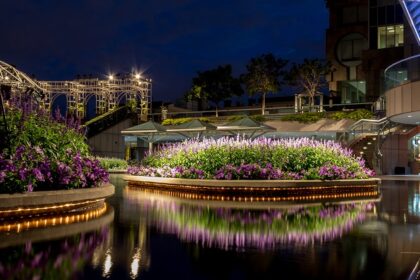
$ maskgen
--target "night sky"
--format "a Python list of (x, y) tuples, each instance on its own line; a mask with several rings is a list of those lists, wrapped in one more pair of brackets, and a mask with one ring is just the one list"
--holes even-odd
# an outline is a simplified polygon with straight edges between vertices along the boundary
[(303, 0), (299, 1), (281, 0), (264, 1), (232, 0), (114, 0), (75, 0), (61, 1), (41, 0), (33, 1), (15, 0), (0, 3), (0, 59), (41, 80), (58, 80), (73, 79), (76, 74), (91, 74), (104, 77), (109, 73), (124, 72), (139, 69), (153, 80), (153, 100), (173, 100), (181, 96), (189, 88), (192, 78), (197, 71), (210, 69), (221, 64), (233, 64), (234, 74), (241, 74), (250, 58), (264, 53), (271, 52), (280, 57), (293, 61), (298, 61), (306, 57), (324, 57), (325, 32), (328, 22), (328, 16), (324, 0)]

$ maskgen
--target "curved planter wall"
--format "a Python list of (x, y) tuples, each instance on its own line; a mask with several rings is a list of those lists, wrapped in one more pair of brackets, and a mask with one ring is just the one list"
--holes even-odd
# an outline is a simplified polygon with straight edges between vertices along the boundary
[(127, 175), (123, 177), (128, 183), (128, 187), (139, 187), (146, 190), (163, 192), (175, 196), (183, 198), (217, 200), (269, 201), (294, 200), (338, 199), (370, 198), (374, 198), (380, 195), (379, 189), (380, 179), (374, 178), (363, 180), (336, 180), (332, 181), (312, 180), (210, 180), (167, 178), (156, 177), (134, 176)]
[(416, 121), (411, 119), (401, 117), (401, 119), (397, 116), (399, 115), (411, 113), (416, 112), (420, 112), (420, 81), (414, 81), (416, 82), (411, 82), (397, 86), (385, 92), (386, 100), (386, 115), (394, 121), (399, 122), (403, 122)]
[(19, 194), (0, 194), (0, 217), (17, 216), (22, 216), (42, 214), (50, 214), (70, 211), (85, 210), (101, 206), (103, 205), (105, 198), (113, 195), (115, 191), (115, 187), (111, 184), (107, 184), (103, 186), (95, 188), (49, 191), (43, 191)]

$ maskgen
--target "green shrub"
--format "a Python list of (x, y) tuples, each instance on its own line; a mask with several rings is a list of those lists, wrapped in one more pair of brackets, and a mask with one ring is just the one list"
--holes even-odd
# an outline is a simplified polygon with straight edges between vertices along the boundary
[(48, 158), (59, 160), (67, 157), (66, 151), (70, 150), (74, 152), (78, 152), (83, 156), (89, 156), (89, 147), (85, 141), (85, 136), (73, 129), (68, 128), (65, 124), (56, 122), (45, 116), (41, 116), (34, 114), (27, 116), (23, 122), (22, 119), (22, 113), (18, 111), (8, 112), (8, 132), (10, 145), (8, 153), (13, 153), (19, 146), (37, 146), (43, 149)]
[(373, 117), (373, 113), (371, 111), (364, 109), (357, 109), (359, 110), (349, 111), (327, 112), (307, 112), (303, 113), (293, 114), (286, 115), (281, 118), (282, 121), (297, 121), (301, 123), (313, 123), (318, 121), (324, 118), (336, 120), (350, 119), (351, 120), (370, 119)]
[(296, 114), (292, 114), (286, 115), (281, 118), (282, 121), (296, 121), (302, 123), (313, 123), (318, 121), (323, 118), (325, 118), (326, 114), (322, 112), (304, 112), (306, 113)]
[[(171, 119), (173, 118), (169, 118), (162, 121), (162, 125), (178, 125), (189, 122), (195, 119), (196, 118), (179, 118)], [(206, 123), (210, 122), (211, 121), (207, 118), (205, 117), (201, 117), (196, 119)]]
[[(250, 115), (252, 116), (248, 116), (255, 121), (259, 122), (263, 122), (267, 120), (266, 119), (263, 115)], [(230, 122), (242, 119), (243, 118), (247, 116), (245, 115), (232, 115), (227, 118), (228, 121)]]
[(128, 165), (127, 161), (123, 159), (116, 158), (98, 157), (97, 157), (102, 167), (106, 169), (107, 170), (122, 170), (127, 169)]

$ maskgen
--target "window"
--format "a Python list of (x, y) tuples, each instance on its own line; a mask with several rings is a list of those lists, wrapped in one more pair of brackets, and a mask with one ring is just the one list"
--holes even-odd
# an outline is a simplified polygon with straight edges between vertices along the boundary
[(360, 60), (362, 55), (362, 51), (368, 48), (368, 43), (366, 38), (362, 35), (358, 33), (350, 33), (341, 39), (338, 43), (336, 53), (337, 51), (337, 57), (340, 62), (341, 63), (347, 66), (351, 66), (355, 64), (347, 65), (346, 62), (352, 62)]
[(402, 24), (400, 25), (394, 25), (382, 26), (378, 27), (378, 49), (388, 48), (402, 46), (404, 42), (404, 28)]
[(346, 7), (343, 7), (342, 12), (341, 24), (348, 24), (360, 22), (365, 22), (368, 20), (367, 13), (367, 7), (365, 6), (350, 6)]
[(364, 81), (339, 81), (338, 84), (338, 89), (339, 93), (341, 96), (341, 103), (345, 104), (365, 102), (366, 98), (366, 82)]

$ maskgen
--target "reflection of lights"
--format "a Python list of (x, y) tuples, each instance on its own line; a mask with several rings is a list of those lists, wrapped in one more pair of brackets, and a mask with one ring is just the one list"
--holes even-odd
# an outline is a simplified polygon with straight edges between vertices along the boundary
[(135, 279), (137, 276), (139, 271), (140, 263), (140, 259), (141, 255), (140, 252), (140, 248), (138, 248), (137, 250), (136, 248), (136, 252), (133, 256), (133, 259), (131, 265), (131, 271), (130, 275), (132, 279)]
[(29, 230), (27, 229), (37, 228), (67, 224), (70, 224), (83, 221), (88, 221), (95, 218), (99, 217), (105, 213), (107, 209), (107, 206), (104, 202), (101, 208), (82, 213), (83, 214), (77, 214), (62, 216), (58, 216), (39, 219), (34, 220), (34, 219), (30, 220), (16, 221), (12, 223), (6, 223), (0, 225), (0, 232), (7, 232), (14, 231), (19, 232), (23, 230)]
[(109, 248), (106, 253), (106, 255), (103, 267), (103, 277), (107, 277), (108, 276), (112, 266), (112, 262), (111, 251)]
[(0, 210), (0, 216), (20, 215), (35, 214), (42, 212), (49, 211), (63, 211), (78, 207), (82, 207), (82, 206), (96, 203), (104, 201), (104, 199), (99, 199), (95, 200), (92, 200), (74, 203), (67, 203), (58, 205), (41, 207), (27, 208), (21, 208), (6, 210)]
[[(358, 188), (358, 192), (341, 193), (323, 194), (309, 195), (311, 194), (305, 194), (294, 196), (239, 196), (217, 195), (210, 195), (195, 193), (188, 193), (176, 191), (171, 191), (147, 189), (141, 188), (141, 192), (156, 194), (162, 194), (185, 199), (198, 200), (232, 201), (245, 202), (267, 202), (290, 201), (305, 201), (310, 200), (347, 198), (364, 197), (375, 197), (379, 195), (379, 191), (377, 189), (377, 185), (365, 185), (363, 186), (353, 186)], [(130, 197), (135, 197), (134, 190), (133, 188), (129, 188), (125, 190), (128, 192)], [(301, 189), (304, 194), (305, 189), (312, 189), (306, 187), (294, 188), (297, 189)], [(336, 190), (339, 186), (332, 186), (332, 189)], [(324, 186), (322, 190), (329, 192)], [(362, 187), (367, 189), (364, 191), (360, 191)], [(316, 189), (320, 190), (320, 188), (311, 188)]]

